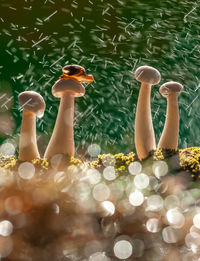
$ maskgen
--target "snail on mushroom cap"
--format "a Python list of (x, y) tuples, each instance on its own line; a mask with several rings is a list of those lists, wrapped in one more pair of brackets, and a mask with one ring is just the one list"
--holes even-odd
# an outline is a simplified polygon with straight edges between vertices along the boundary
[(93, 80), (93, 76), (91, 75), (87, 75), (85, 70), (82, 66), (76, 65), (68, 65), (62, 68), (63, 75), (58, 78), (61, 79), (72, 79), (78, 82), (92, 82)]
[(49, 159), (53, 156), (58, 154), (62, 154), (70, 156), (74, 156), (74, 145), (73, 128), (74, 106), (74, 97), (79, 97), (85, 95), (85, 87), (80, 83), (85, 82), (93, 82), (93, 75), (87, 75), (84, 68), (78, 65), (68, 65), (62, 68), (63, 74), (60, 78), (54, 85), (52, 88), (52, 94), (56, 97), (61, 98), (59, 109), (53, 133), (50, 140), (44, 156), (45, 159)]

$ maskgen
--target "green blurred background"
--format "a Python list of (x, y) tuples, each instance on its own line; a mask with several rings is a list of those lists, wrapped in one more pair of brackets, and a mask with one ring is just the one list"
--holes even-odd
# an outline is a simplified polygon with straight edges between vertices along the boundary
[[(77, 154), (87, 155), (87, 149), (90, 144), (98, 144), (101, 148), (101, 153), (111, 153), (135, 151), (134, 138), (134, 120), (139, 88), (139, 84), (134, 78), (134, 72), (137, 67), (145, 64), (156, 67), (161, 73), (162, 79), (161, 84), (170, 80), (177, 81), (183, 84), (186, 91), (179, 96), (180, 112), (180, 132), (179, 147), (200, 146), (199, 124), (200, 112), (199, 106), (200, 102), (199, 92), (200, 82), (199, 64), (200, 52), (200, 1), (172, 0), (147, 0), (62, 0), (1, 0), (0, 15), (1, 36), (0, 47), (0, 126), (1, 142), (10, 141), (17, 149), (20, 130), (21, 118), (21, 109), (17, 100), (18, 94), (25, 90), (34, 90), (42, 94), (46, 102), (46, 111), (44, 117), (37, 121), (38, 142), (41, 153), (43, 153), (53, 130), (59, 104), (59, 100), (52, 96), (51, 87), (61, 74), (62, 67), (66, 64), (79, 64), (85, 67), (88, 72), (94, 75), (95, 81), (87, 86), (85, 96), (76, 99), (74, 132)], [(159, 93), (157, 85), (152, 90), (152, 114), (157, 143), (161, 134), (165, 119), (166, 101)]]

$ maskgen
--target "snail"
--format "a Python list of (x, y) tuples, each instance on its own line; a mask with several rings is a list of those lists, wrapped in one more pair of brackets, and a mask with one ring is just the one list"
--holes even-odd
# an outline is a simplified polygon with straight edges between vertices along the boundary
[(67, 65), (62, 68), (63, 75), (62, 75), (58, 78), (62, 80), (65, 79), (72, 79), (78, 82), (92, 82), (93, 80), (93, 76), (91, 75), (87, 75), (85, 70), (82, 66), (76, 65)]

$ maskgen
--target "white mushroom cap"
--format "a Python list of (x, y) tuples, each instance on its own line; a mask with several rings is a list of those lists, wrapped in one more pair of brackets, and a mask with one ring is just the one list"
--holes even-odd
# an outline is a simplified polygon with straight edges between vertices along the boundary
[(18, 95), (18, 100), (21, 105), (22, 105), (25, 110), (35, 113), (38, 117), (42, 117), (44, 113), (45, 109), (45, 103), (43, 97), (38, 93), (34, 91), (24, 91)]
[(167, 97), (169, 93), (179, 93), (183, 91), (184, 89), (184, 88), (180, 83), (171, 81), (166, 83), (165, 83), (161, 86), (159, 90), (161, 94), (163, 97)]
[(160, 82), (161, 78), (160, 72), (156, 69), (152, 67), (148, 66), (140, 66), (135, 72), (135, 77), (137, 81), (151, 84), (152, 85), (158, 84)]
[(70, 93), (76, 97), (79, 97), (84, 95), (85, 93), (85, 89), (83, 85), (72, 79), (63, 79), (59, 80), (54, 84), (52, 88), (52, 92), (53, 96), (57, 97), (61, 97), (64, 92), (66, 92)]

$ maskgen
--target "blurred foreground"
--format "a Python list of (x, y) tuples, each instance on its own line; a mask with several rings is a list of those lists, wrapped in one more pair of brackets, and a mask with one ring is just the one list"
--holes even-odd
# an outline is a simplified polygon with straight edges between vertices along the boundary
[(115, 260), (170, 261), (195, 261), (199, 260), (200, 246), (200, 208), (199, 201), (200, 191), (197, 187), (198, 183), (192, 182), (194, 175), (180, 167), (176, 153), (166, 160), (159, 158), (157, 152), (157, 161), (150, 158), (140, 163), (133, 152), (126, 155), (120, 153), (115, 155), (109, 154), (100, 156), (92, 162), (85, 162), (72, 158), (69, 165), (64, 168), (60, 169), (60, 162), (66, 162), (62, 155), (55, 155), (50, 162), (39, 160), (35, 160), (31, 162), (17, 162), (14, 157), (1, 159), (0, 194), (0, 254), (3, 260), (31, 260), (36, 261), (55, 260), (108, 261)]

